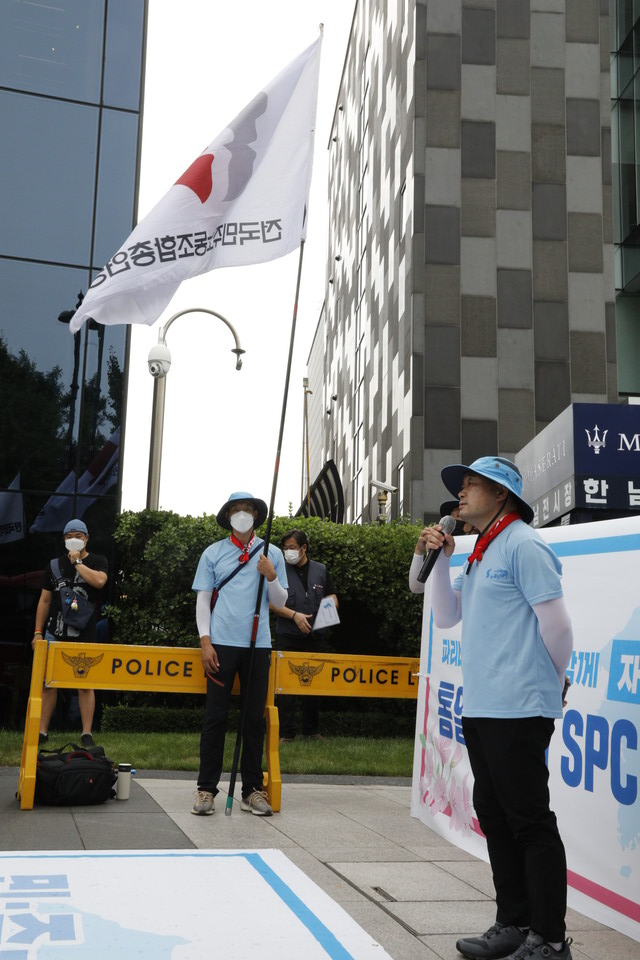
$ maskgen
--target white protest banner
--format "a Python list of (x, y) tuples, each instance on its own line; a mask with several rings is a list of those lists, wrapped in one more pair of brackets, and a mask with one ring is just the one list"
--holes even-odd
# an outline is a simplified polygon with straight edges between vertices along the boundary
[[(551, 801), (567, 851), (570, 906), (640, 941), (640, 521), (639, 517), (539, 530), (563, 563), (563, 590), (573, 624), (574, 650), (568, 673), (573, 680), (563, 718), (558, 720), (549, 751)], [(412, 814), (460, 847), (487, 860), (486, 845), (471, 805), (472, 781), (460, 720), (463, 708), (461, 626), (441, 631), (433, 625), (427, 582), (423, 620), (420, 678), (413, 777)], [(452, 578), (458, 573), (474, 543), (473, 536), (456, 539), (456, 551), (450, 562)]]
[[(72, 960), (197, 960), (222, 957), (231, 960), (276, 957), (283, 960), (389, 960), (389, 954), (338, 905), (279, 850), (178, 850), (61, 851), (0, 853), (0, 892), (3, 922), (0, 926), (0, 956), (9, 960), (36, 960), (56, 957)], [(210, 891), (214, 902), (204, 909), (198, 892)]]

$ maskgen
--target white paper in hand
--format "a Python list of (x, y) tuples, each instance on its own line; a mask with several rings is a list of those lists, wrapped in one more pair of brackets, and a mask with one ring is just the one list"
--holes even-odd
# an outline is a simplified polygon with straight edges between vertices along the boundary
[(334, 597), (327, 597), (321, 601), (312, 630), (323, 629), (340, 623), (339, 617), (337, 612)]

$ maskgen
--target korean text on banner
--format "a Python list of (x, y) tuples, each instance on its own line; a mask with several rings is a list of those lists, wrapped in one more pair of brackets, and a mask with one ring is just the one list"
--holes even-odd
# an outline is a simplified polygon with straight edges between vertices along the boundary
[(277, 259), (297, 248), (306, 237), (307, 211), (312, 166), (321, 41), (321, 36), (255, 97), (186, 170), (97, 275), (70, 323), (70, 331), (77, 332), (89, 317), (102, 324), (134, 323), (153, 324), (169, 303), (183, 280), (221, 267), (250, 265)]

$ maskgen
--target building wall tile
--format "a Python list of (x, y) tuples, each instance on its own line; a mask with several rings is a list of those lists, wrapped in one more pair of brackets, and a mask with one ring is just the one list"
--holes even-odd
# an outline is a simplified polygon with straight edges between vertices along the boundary
[(496, 210), (495, 181), (484, 179), (472, 179), (464, 178), (461, 182), (461, 232), (463, 236), (471, 236), (494, 237), (496, 233)]
[(568, 361), (570, 356), (569, 341), (568, 304), (564, 302), (549, 302), (539, 301), (534, 304), (534, 352), (535, 360), (550, 361), (555, 361), (559, 360)]
[(487, 297), (463, 296), (461, 300), (461, 356), (497, 357), (497, 304), (495, 298)]
[(526, 210), (531, 210), (531, 156), (529, 152), (509, 151), (497, 151), (497, 205), (499, 209)]
[(532, 206), (533, 211), (532, 222), (533, 238), (537, 240), (567, 240), (567, 225), (566, 192), (564, 185), (533, 183)]
[(499, 269), (497, 277), (497, 315), (498, 327), (526, 329), (532, 327), (532, 280), (531, 271), (526, 269)]

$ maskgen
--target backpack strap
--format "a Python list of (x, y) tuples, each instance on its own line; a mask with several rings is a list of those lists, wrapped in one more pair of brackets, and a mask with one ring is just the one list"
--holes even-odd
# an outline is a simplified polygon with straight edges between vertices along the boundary
[[(248, 565), (247, 564), (240, 564), (228, 575), (223, 579), (217, 587), (213, 589), (210, 609), (213, 610), (221, 589), (225, 585), (229, 582), (243, 569)], [(264, 544), (264, 541), (260, 541), (248, 555), (247, 562), (261, 549)]]
[(56, 558), (51, 560), (51, 569), (54, 576), (57, 582), (57, 585), (59, 589), (63, 586), (68, 586), (67, 580), (62, 576), (60, 564), (58, 558)]

